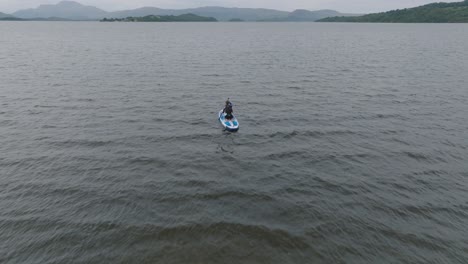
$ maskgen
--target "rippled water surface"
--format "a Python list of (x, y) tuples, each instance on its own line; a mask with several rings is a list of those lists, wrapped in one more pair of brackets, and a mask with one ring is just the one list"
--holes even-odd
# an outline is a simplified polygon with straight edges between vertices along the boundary
[[(422, 263), (468, 263), (468, 25), (447, 25), (268, 23), (120, 23), (0, 22), (0, 263)], [(241, 126), (239, 133), (224, 133), (216, 117), (227, 96), (231, 98)]]

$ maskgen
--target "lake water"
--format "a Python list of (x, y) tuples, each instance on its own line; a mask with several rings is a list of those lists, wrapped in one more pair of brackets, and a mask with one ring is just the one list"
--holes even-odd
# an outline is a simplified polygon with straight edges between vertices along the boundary
[[(0, 22), (0, 263), (232, 263), (468, 263), (468, 25), (280, 23), (166, 23), (30, 22)], [(224, 132), (216, 116), (229, 96), (241, 126), (238, 133)]]

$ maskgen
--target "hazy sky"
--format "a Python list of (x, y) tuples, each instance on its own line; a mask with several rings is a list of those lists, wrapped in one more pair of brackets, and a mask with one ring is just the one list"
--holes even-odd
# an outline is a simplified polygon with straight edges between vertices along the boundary
[[(334, 9), (342, 12), (361, 13), (384, 11), (400, 8), (411, 7), (433, 2), (439, 2), (444, 0), (75, 0), (83, 4), (95, 6), (108, 11), (112, 11), (124, 9), (131, 9), (146, 6), (151, 6), (163, 8), (172, 8), (177, 9), (182, 8), (206, 6), (245, 7), (259, 7), (283, 10), (306, 9), (312, 10), (323, 9)], [(11, 13), (20, 9), (36, 7), (42, 4), (56, 4), (60, 0), (0, 0), (0, 12), (6, 12)], [(445, 2), (458, 2), (448, 0)]]

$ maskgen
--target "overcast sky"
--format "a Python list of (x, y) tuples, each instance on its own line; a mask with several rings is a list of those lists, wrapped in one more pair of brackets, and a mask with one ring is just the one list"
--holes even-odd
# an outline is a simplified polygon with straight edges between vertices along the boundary
[[(151, 6), (163, 8), (172, 8), (176, 9), (193, 7), (208, 6), (241, 7), (257, 7), (277, 9), (290, 11), (296, 9), (307, 9), (311, 10), (324, 9), (332, 9), (343, 12), (358, 13), (368, 13), (408, 7), (412, 7), (433, 2), (439, 2), (444, 0), (75, 0), (83, 4), (95, 6), (108, 11), (112, 11), (126, 9), (131, 9), (146, 6)], [(0, 12), (4, 12), (11, 13), (19, 9), (30, 8), (34, 8), (42, 4), (56, 4), (60, 0), (0, 0)], [(458, 2), (448, 0), (445, 2)]]

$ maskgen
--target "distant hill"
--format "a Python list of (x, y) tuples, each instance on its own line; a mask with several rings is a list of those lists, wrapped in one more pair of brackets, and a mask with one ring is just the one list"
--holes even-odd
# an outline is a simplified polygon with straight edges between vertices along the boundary
[(24, 19), (22, 20), (33, 21), (73, 21), (73, 20), (61, 18), (62, 17), (50, 17), (46, 18), (36, 18), (28, 19)]
[[(287, 16), (283, 17), (279, 17), (271, 19), (267, 19), (263, 21), (292, 22), (312, 22), (321, 19), (334, 16), (343, 16), (348, 14), (343, 14), (334, 10), (322, 10), (312, 11), (300, 9), (299, 9), (287, 14)], [(349, 16), (353, 16), (350, 13)]]
[(173, 15), (173, 13), (168, 13), (164, 12), (164, 9), (162, 9), (154, 7), (144, 7), (132, 10), (127, 10), (112, 12), (107, 13), (106, 15), (107, 17), (116, 18), (137, 17), (141, 17), (149, 15)]
[(72, 21), (70, 20), (56, 17), (42, 18), (35, 18), (27, 19), (19, 18), (11, 16), (6, 16), (8, 17), (0, 17), (0, 21)]
[(233, 19), (245, 21), (314, 21), (325, 17), (345, 15), (332, 10), (321, 10), (317, 11), (299, 10), (292, 12), (258, 8), (244, 8), (204, 7), (178, 10), (174, 9), (162, 9), (154, 7), (145, 7), (132, 10), (127, 10), (112, 12), (108, 12), (92, 6), (86, 6), (76, 2), (70, 1), (63, 1), (55, 5), (42, 5), (36, 8), (20, 10), (14, 13), (13, 16), (24, 19), (45, 18), (53, 17), (71, 20), (99, 20), (105, 18), (115, 18), (142, 17), (150, 15), (160, 16), (171, 15), (177, 16), (190, 13), (198, 16), (209, 17), (213, 17), (220, 21), (229, 21)]
[(11, 15), (0, 12), (0, 21), (19, 21), (24, 20), (19, 18), (18, 18)]
[(303, 10), (299, 9), (301, 10), (296, 10), (289, 14), (288, 16), (288, 20), (291, 21), (315, 21), (326, 17), (343, 15), (338, 12), (333, 10), (323, 10), (313, 11)]
[(8, 14), (7, 14), (0, 12), (0, 19), (4, 18), (8, 18), (13, 16)]
[(223, 21), (239, 20), (246, 21), (314, 21), (327, 17), (334, 16), (346, 15), (333, 10), (320, 10), (316, 11), (302, 10), (296, 10), (292, 12), (274, 10), (270, 9), (238, 8), (212, 7), (202, 7), (198, 8), (174, 10), (175, 9), (162, 9), (151, 7), (138, 8), (140, 9), (113, 12), (109, 15), (113, 17), (124, 18), (130, 16), (144, 16), (149, 14), (160, 15), (178, 15), (186, 13), (191, 13), (202, 16), (214, 17), (218, 20)]
[(239, 19), (246, 21), (256, 21), (263, 20), (269, 18), (274, 18), (286, 16), (290, 13), (289, 12), (270, 9), (258, 8), (236, 8), (214, 7), (199, 7), (201, 8), (187, 9), (187, 11), (196, 14), (206, 16), (212, 16), (222, 21), (227, 21), (234, 18)]
[(213, 17), (221, 21), (228, 21), (234, 18), (249, 21), (255, 21), (274, 18), (287, 17), (290, 12), (267, 9), (238, 8), (212, 7), (205, 7), (186, 9), (163, 9), (151, 7), (138, 8), (140, 9), (112, 12), (107, 16), (118, 18), (123, 18), (131, 16), (161, 15), (180, 15), (190, 13), (207, 17)]
[(23, 21), (24, 19), (17, 18), (12, 16), (7, 16), (9, 17), (0, 17), (0, 21)]
[(462, 2), (444, 3), (433, 3), (418, 7), (406, 9), (396, 10), (380, 13), (370, 14), (362, 16), (350, 17), (343, 16), (339, 17), (331, 17), (319, 20), (318, 22), (370, 22), (393, 23), (468, 23), (468, 0)]
[(59, 17), (61, 18), (75, 20), (95, 20), (106, 16), (107, 12), (92, 6), (85, 6), (73, 1), (63, 1), (55, 5), (42, 5), (34, 9), (30, 9), (20, 10), (14, 13), (13, 12), (13, 16), (26, 19), (39, 18)]
[(218, 21), (215, 18), (211, 17), (204, 17), (192, 14), (181, 14), (183, 15), (175, 16), (171, 15), (165, 16), (158, 16), (152, 15), (141, 17), (129, 17), (120, 19), (118, 18), (113, 18), (109, 19), (105, 18), (100, 21), (103, 22), (214, 22)]

